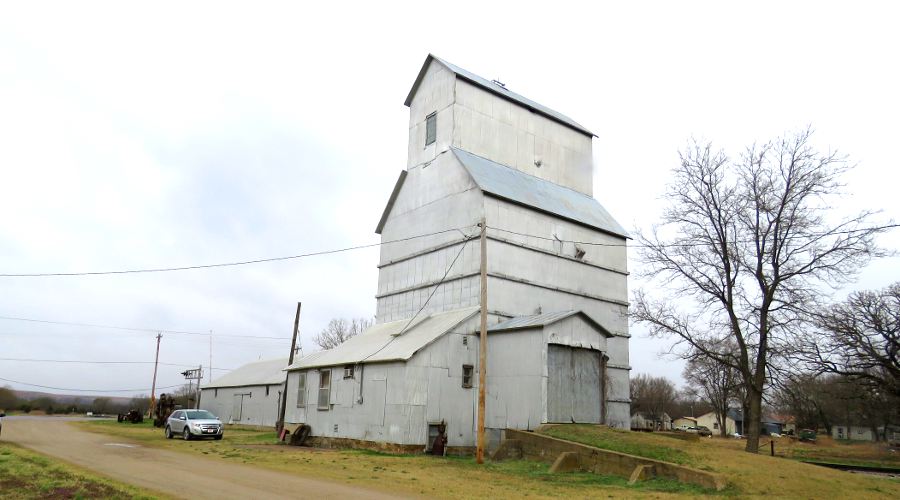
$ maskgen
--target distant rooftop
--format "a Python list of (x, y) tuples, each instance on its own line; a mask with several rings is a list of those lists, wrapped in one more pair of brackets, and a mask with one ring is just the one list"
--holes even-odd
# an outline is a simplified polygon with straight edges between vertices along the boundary
[(430, 63), (436, 61), (461, 78), (485, 90), (529, 109), (550, 119), (558, 122), (584, 134), (596, 137), (592, 132), (565, 115), (542, 105), (507, 89), (506, 87), (470, 72), (429, 53), (404, 103), (408, 107), (421, 82)]
[(203, 388), (243, 387), (251, 386), (280, 384), (285, 382), (285, 376), (283, 370), (288, 366), (288, 359), (275, 359), (273, 360), (265, 360), (248, 363), (217, 378), (210, 383), (206, 384)]

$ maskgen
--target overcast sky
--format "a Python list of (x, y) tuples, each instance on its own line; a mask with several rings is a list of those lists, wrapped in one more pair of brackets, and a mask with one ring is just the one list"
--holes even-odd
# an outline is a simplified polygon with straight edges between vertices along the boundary
[[(844, 151), (858, 166), (846, 179), (848, 193), (836, 210), (881, 209), (885, 221), (899, 213), (897, 143), (900, 132), (900, 35), (893, 3), (669, 2), (601, 6), (598, 2), (518, 2), (496, 5), (483, 1), (442, 3), (291, 3), (155, 2), (142, 8), (111, 3), (5, 3), (0, 9), (0, 273), (74, 272), (185, 266), (290, 255), (378, 242), (374, 229), (399, 171), (405, 167), (408, 109), (402, 103), (427, 53), (432, 53), (565, 114), (594, 131), (595, 196), (626, 228), (647, 227), (659, 218), (661, 195), (679, 151), (690, 137), (711, 139), (729, 152), (812, 124), (817, 147)], [(297, 300), (302, 301), (301, 338), (306, 353), (312, 349), (311, 337), (332, 318), (374, 315), (378, 248), (250, 266), (166, 273), (105, 276), (0, 278), (0, 316), (154, 329), (213, 333), (213, 366), (230, 369), (254, 360), (288, 355), (289, 341), (223, 337), (231, 335), (290, 337)], [(0, 358), (124, 361), (153, 361), (154, 333), (0, 319)], [(149, 389), (152, 365), (94, 365), (0, 361), (2, 384), (35, 391), (24, 383), (74, 389)], [(634, 373), (661, 374), (680, 381), (681, 363), (657, 356), (670, 345), (632, 326), (631, 359)], [(209, 364), (209, 345), (204, 336), (163, 334), (160, 361), (186, 365)], [(895, 258), (874, 262), (851, 288), (880, 288), (900, 279)], [(162, 366), (158, 386), (182, 384), (181, 366)], [(900, 249), (900, 235), (892, 233), (880, 239), (886, 247)]]

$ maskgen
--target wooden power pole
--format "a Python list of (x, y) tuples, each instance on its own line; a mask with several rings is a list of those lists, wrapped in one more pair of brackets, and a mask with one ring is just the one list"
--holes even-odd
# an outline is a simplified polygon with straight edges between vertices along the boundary
[(484, 217), (480, 223), (481, 229), (480, 237), (481, 251), (480, 266), (481, 284), (480, 311), (479, 374), (478, 410), (477, 417), (477, 441), (476, 460), (478, 464), (483, 464), (484, 460), (485, 438), (485, 415), (486, 381), (487, 321), (487, 277), (486, 238), (486, 222)]
[[(280, 401), (279, 417), (276, 426), (279, 433), (284, 429), (284, 421), (286, 410), (286, 405), (288, 381), (288, 377), (290, 372), (286, 372), (285, 380), (282, 391)], [(293, 335), (288, 365), (289, 366), (293, 364), (299, 329), (299, 321), (302, 303), (298, 301), (294, 324)]]
[(157, 342), (153, 376), (151, 392), (149, 413), (150, 411), (150, 417), (152, 417), (155, 407), (155, 390), (157, 375), (158, 362), (160, 343), (162, 335), (159, 332), (156, 338)]

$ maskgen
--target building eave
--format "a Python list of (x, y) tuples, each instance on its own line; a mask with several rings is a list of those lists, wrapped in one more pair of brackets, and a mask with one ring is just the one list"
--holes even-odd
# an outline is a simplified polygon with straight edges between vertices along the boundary
[(381, 217), (375, 231), (376, 234), (381, 234), (400, 191), (408, 173), (405, 169), (399, 175), (388, 201), (384, 209)]

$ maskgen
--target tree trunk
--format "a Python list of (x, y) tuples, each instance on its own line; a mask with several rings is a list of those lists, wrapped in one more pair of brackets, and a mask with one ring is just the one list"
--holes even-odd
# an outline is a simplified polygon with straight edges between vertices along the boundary
[(757, 453), (759, 448), (760, 431), (761, 423), (761, 408), (762, 392), (757, 390), (752, 383), (747, 389), (749, 407), (744, 416), (744, 432), (747, 437), (747, 441), (745, 451), (753, 453)]
[(723, 407), (721, 407), (716, 410), (716, 417), (720, 427), (720, 437), (727, 437), (727, 404)]

